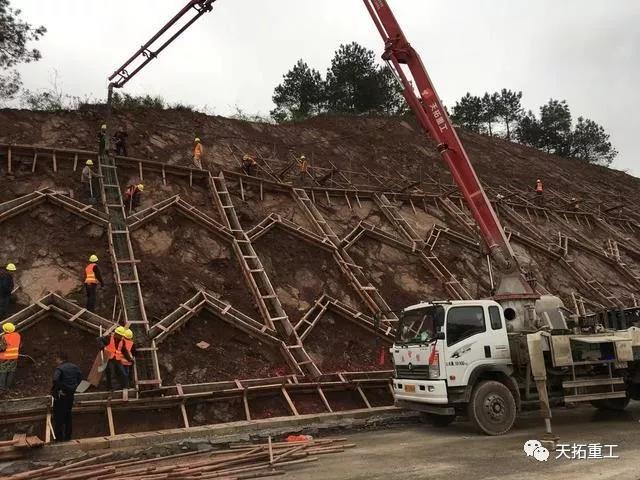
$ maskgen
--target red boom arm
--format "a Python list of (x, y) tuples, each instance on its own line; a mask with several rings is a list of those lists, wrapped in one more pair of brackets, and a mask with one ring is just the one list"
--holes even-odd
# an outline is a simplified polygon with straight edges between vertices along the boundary
[[(504, 272), (511, 272), (517, 269), (517, 262), (501, 225), (480, 183), (461, 142), (458, 137), (435, 90), (418, 53), (412, 48), (403, 33), (386, 0), (363, 0), (385, 43), (384, 59), (391, 63), (404, 87), (404, 96), (421, 127), (436, 141), (438, 150), (446, 162), (472, 213), (493, 258)], [(406, 64), (414, 82), (410, 82), (400, 64)]]

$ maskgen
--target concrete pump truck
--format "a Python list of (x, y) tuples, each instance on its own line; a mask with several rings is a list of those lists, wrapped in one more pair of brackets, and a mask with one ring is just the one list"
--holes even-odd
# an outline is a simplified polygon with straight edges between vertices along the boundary
[(590, 402), (598, 408), (619, 410), (625, 408), (630, 399), (640, 400), (640, 328), (627, 324), (625, 329), (607, 328), (594, 317), (576, 317), (565, 308), (558, 297), (538, 294), (522, 270), (494, 210), (442, 105), (417, 52), (411, 47), (385, 0), (364, 0), (385, 45), (383, 57), (394, 71), (419, 125), (435, 142), (465, 200), (493, 262), (501, 276), (492, 299), (468, 301), (428, 301), (407, 307), (402, 312), (391, 351), (394, 363), (393, 389), (396, 406), (423, 412), (432, 423), (443, 426), (452, 422), (458, 415), (466, 415), (481, 433), (497, 436), (510, 430), (523, 403), (538, 402), (545, 421), (547, 438), (552, 439), (551, 406), (557, 403)]

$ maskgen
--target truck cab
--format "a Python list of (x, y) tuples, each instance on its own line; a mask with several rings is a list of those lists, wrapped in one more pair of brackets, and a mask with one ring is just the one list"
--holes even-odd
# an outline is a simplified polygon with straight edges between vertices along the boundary
[[(473, 415), (478, 417), (475, 425), (486, 434), (500, 434), (512, 427), (518, 405), (518, 387), (512, 376), (512, 363), (505, 319), (502, 306), (493, 300), (425, 302), (405, 308), (402, 312), (395, 342), (391, 349), (395, 370), (393, 385), (396, 406), (422, 411), (435, 424), (449, 424), (463, 410), (469, 410), (469, 403), (476, 400)], [(482, 398), (477, 398), (477, 390), (481, 386)]]

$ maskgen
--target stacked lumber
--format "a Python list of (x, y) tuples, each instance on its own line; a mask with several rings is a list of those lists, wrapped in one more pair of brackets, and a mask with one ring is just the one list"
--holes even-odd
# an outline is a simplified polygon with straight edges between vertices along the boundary
[(198, 480), (214, 479), (234, 480), (260, 478), (286, 474), (283, 468), (316, 461), (322, 455), (344, 452), (344, 448), (351, 448), (355, 444), (346, 444), (344, 439), (331, 439), (272, 442), (270, 436), (268, 442), (260, 444), (232, 444), (227, 449), (218, 450), (189, 452), (146, 459), (134, 457), (123, 460), (112, 460), (113, 452), (61, 465), (53, 465), (9, 476), (5, 480), (158, 480)]
[(15, 434), (12, 440), (0, 441), (0, 461), (6, 461), (20, 459), (25, 457), (30, 453), (30, 449), (35, 448), (42, 447), (45, 443), (36, 436), (28, 436), (25, 434)]

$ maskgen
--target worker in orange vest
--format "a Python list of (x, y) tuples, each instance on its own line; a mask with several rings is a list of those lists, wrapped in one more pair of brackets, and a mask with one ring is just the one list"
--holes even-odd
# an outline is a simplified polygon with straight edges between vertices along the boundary
[(542, 182), (539, 178), (538, 180), (537, 178), (535, 187), (537, 203), (540, 205), (544, 204), (543, 203), (543, 197), (544, 187)]
[(196, 137), (194, 141), (195, 143), (193, 153), (193, 162), (196, 167), (200, 169), (202, 169), (203, 146), (200, 139)]
[(134, 335), (131, 329), (126, 329), (124, 333), (124, 345), (123, 356), (121, 362), (124, 368), (126, 374), (127, 386), (129, 385), (131, 374), (131, 368), (133, 364), (135, 356), (135, 347), (133, 339)]
[(102, 288), (104, 284), (101, 273), (97, 264), (99, 258), (93, 253), (89, 258), (89, 263), (85, 269), (85, 278), (84, 282), (87, 299), (86, 302), (86, 309), (91, 312), (95, 311), (97, 299), (97, 290), (98, 282)]
[(118, 326), (112, 334), (98, 338), (98, 345), (103, 349), (105, 357), (107, 361), (106, 376), (106, 381), (108, 390), (113, 390), (113, 378), (116, 377), (121, 388), (127, 388), (128, 385), (126, 372), (122, 362), (124, 358), (132, 360), (125, 347), (124, 338), (126, 330), (123, 326)]
[(15, 376), (21, 341), (21, 337), (19, 333), (15, 331), (15, 324), (7, 322), (2, 325), (3, 332), (0, 336), (0, 390), (8, 389), (12, 386)]
[(305, 155), (301, 155), (297, 162), (298, 164), (298, 168), (300, 181), (304, 184), (306, 179), (308, 168), (308, 162)]
[(255, 170), (257, 166), (257, 163), (254, 157), (246, 153), (243, 157), (242, 167), (245, 174), (249, 176), (255, 176)]

